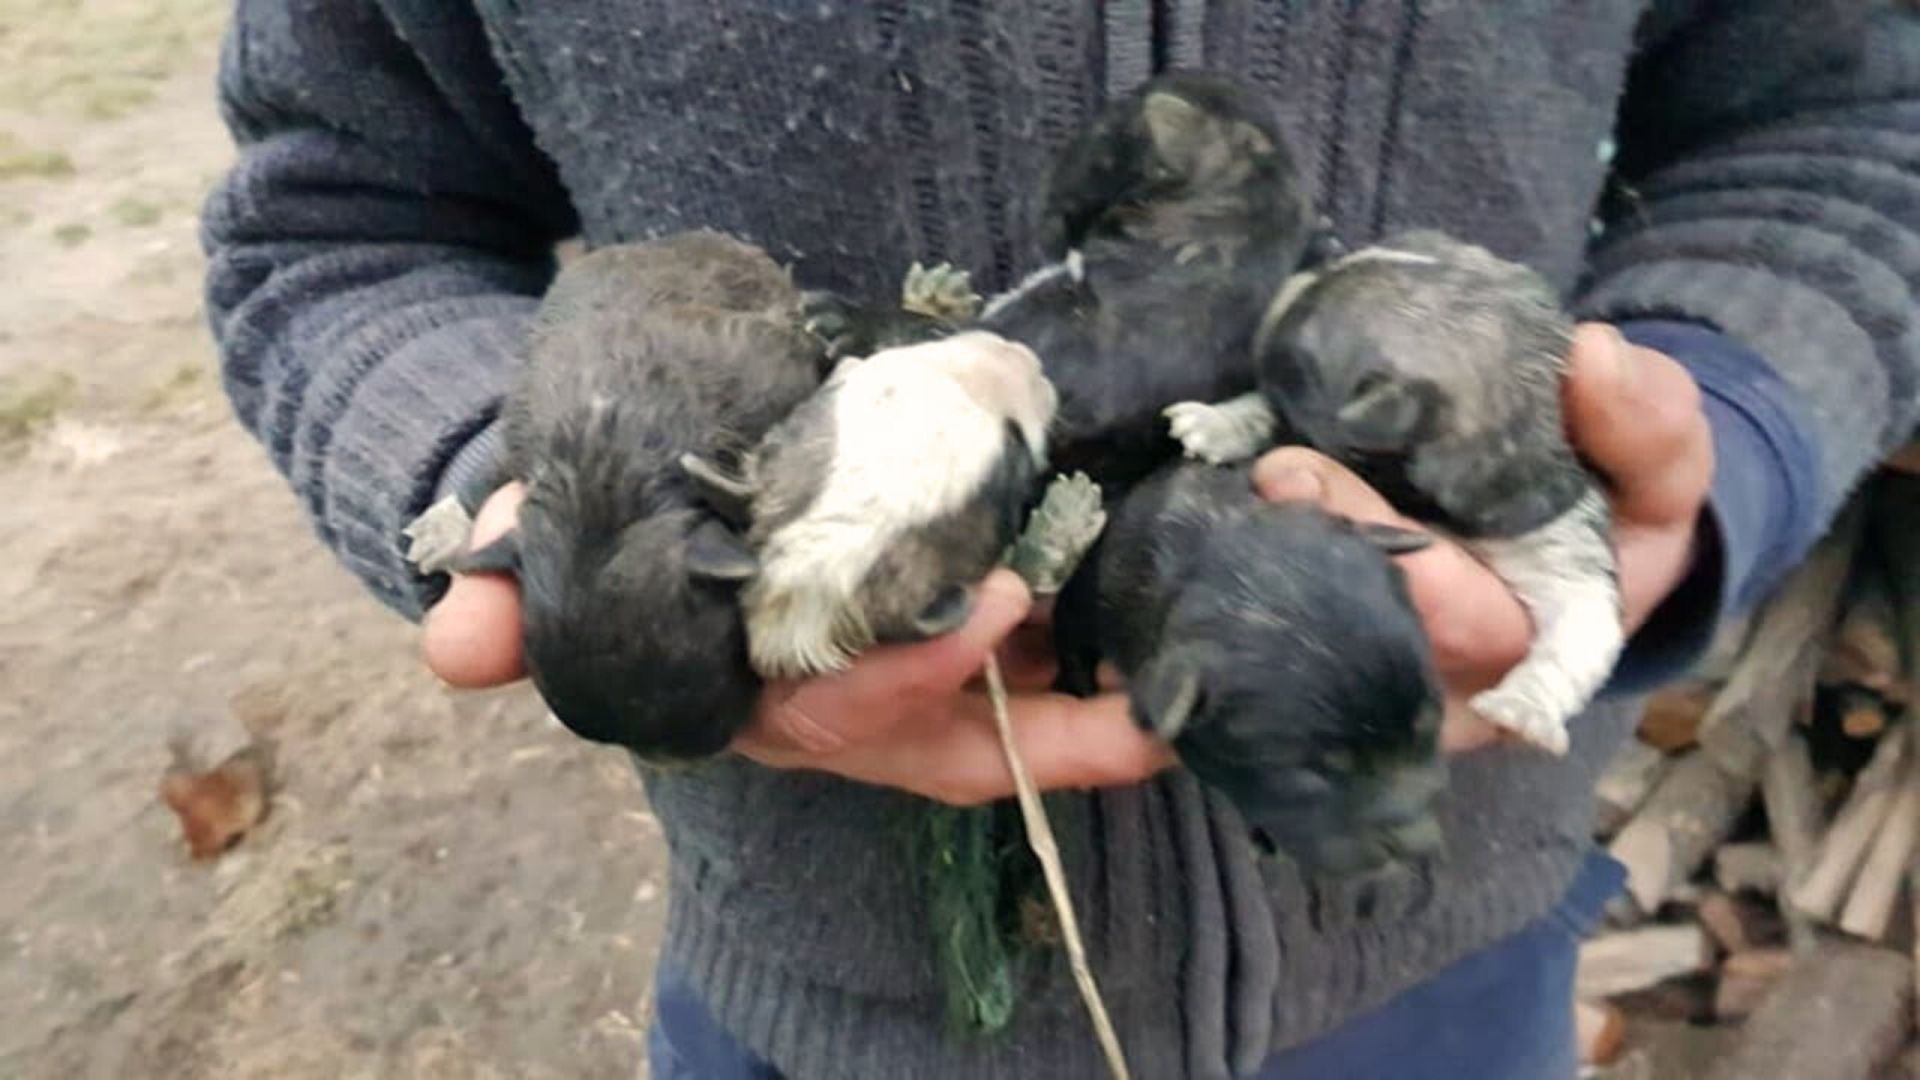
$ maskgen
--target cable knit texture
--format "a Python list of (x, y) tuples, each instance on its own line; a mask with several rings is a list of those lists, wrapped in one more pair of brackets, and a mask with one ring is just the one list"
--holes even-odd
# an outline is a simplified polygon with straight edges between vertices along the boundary
[[(1705, 325), (1739, 343), (1737, 364), (1771, 365), (1764, 389), (1720, 393), (1749, 424), (1790, 411), (1751, 407), (1752, 395), (1792, 391), (1819, 461), (1811, 503), (1828, 516), (1872, 462), (1913, 428), (1920, 371), (1920, 38), (1913, 15), (1846, 0), (1512, 2), (1159, 0), (973, 0), (706, 4), (555, 0), (239, 0), (218, 88), (241, 158), (207, 204), (208, 305), (236, 412), (301, 497), (321, 540), (394, 611), (416, 618), (438, 588), (406, 565), (401, 528), (436, 496), (485, 468), (490, 424), (561, 239), (578, 234), (590, 246), (708, 225), (760, 243), (811, 285), (887, 294), (911, 261), (954, 260), (994, 289), (1034, 266), (1032, 205), (1050, 155), (1104, 99), (1165, 67), (1207, 65), (1249, 75), (1275, 97), (1318, 200), (1352, 242), (1408, 226), (1441, 226), (1540, 269), (1585, 316)], [(1631, 703), (1607, 703), (1576, 722), (1573, 752), (1561, 761), (1500, 749), (1461, 759), (1445, 807), (1449, 857), (1369, 890), (1308, 888), (1286, 865), (1251, 859), (1229, 812), (1180, 772), (1134, 787), (1055, 798), (1062, 844), (1099, 973), (1139, 1076), (1221, 1077), (1322, 1032), (1542, 914), (1567, 887), (1585, 847), (1593, 777), (1631, 727)], [(780, 773), (732, 760), (646, 779), (674, 854), (668, 953), (741, 1040), (793, 1077), (1097, 1077), (1100, 1065), (1060, 958), (1031, 976), (1026, 1007), (998, 1040), (957, 1041), (942, 1031), (924, 908), (904, 853), (911, 798), (821, 775)]]

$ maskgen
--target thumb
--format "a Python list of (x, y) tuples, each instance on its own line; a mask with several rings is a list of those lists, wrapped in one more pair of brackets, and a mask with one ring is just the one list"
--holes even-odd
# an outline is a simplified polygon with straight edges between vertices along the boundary
[(1384, 496), (1354, 473), (1329, 457), (1304, 447), (1283, 447), (1269, 452), (1256, 461), (1252, 471), (1253, 484), (1262, 497), (1275, 502), (1294, 501), (1315, 503), (1330, 514), (1358, 521), (1392, 525), (1413, 529), (1421, 528), (1416, 523), (1397, 512)]
[(1623, 518), (1663, 525), (1694, 514), (1712, 479), (1713, 459), (1711, 432), (1701, 408), (1700, 388), (1682, 366), (1658, 351), (1630, 344), (1613, 326), (1591, 323), (1578, 327), (1569, 357), (1564, 400), (1569, 437), (1582, 455), (1609, 480), (1616, 510)]

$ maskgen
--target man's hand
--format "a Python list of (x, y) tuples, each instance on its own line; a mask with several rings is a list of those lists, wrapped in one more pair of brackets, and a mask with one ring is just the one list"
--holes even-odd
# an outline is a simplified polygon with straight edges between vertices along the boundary
[[(1620, 568), (1627, 632), (1632, 634), (1686, 575), (1693, 562), (1696, 527), (1714, 469), (1711, 435), (1701, 409), (1698, 386), (1681, 366), (1659, 352), (1630, 345), (1610, 325), (1584, 324), (1577, 330), (1564, 392), (1565, 412), (1572, 444), (1607, 481), (1614, 518), (1613, 535)], [(1437, 543), (1425, 551), (1401, 558), (1414, 602), (1428, 630), (1448, 698), (1442, 745), (1455, 752), (1491, 743), (1504, 734), (1472, 714), (1465, 703), (1474, 694), (1494, 685), (1526, 654), (1532, 635), (1530, 620), (1518, 601), (1490, 571), (1453, 543)], [(1265, 455), (1254, 467), (1254, 484), (1269, 499), (1313, 501), (1340, 516), (1417, 528), (1417, 524), (1394, 511), (1383, 496), (1331, 459), (1303, 448), (1284, 448)]]
[[(929, 643), (872, 648), (844, 673), (805, 681), (772, 683), (764, 691), (757, 717), (735, 742), (735, 751), (771, 767), (820, 769), (867, 783), (896, 787), (953, 804), (977, 804), (1013, 794), (986, 694), (976, 683), (987, 656), (1000, 652), (1009, 687), (1011, 717), (1030, 773), (1042, 789), (1115, 785), (1141, 781), (1175, 762), (1170, 749), (1132, 723), (1124, 694), (1110, 693), (1086, 700), (1044, 692), (1054, 668), (1041, 620), (1017, 574), (998, 569), (978, 586), (973, 615), (964, 627)], [(425, 620), (424, 648), (428, 667), (450, 685), (472, 688), (502, 685), (523, 678), (518, 588), (504, 576), (458, 576)], [(491, 497), (475, 517), (473, 544), (484, 544), (509, 529), (525, 492), (511, 484)]]

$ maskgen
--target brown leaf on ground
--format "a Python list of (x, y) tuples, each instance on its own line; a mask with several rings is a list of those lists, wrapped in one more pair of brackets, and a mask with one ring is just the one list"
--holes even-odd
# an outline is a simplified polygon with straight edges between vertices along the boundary
[(174, 762), (160, 782), (159, 795), (178, 818), (191, 856), (198, 861), (215, 858), (232, 848), (242, 837), (265, 817), (268, 804), (266, 751), (256, 744), (240, 748), (211, 770), (199, 771), (182, 744), (174, 744)]

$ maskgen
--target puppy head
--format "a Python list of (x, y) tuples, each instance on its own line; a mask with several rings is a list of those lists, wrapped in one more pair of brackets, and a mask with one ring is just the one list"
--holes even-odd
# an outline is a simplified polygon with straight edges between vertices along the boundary
[(1163, 649), (1130, 679), (1136, 721), (1171, 741), (1187, 767), (1234, 803), (1262, 845), (1285, 853), (1312, 873), (1347, 874), (1434, 853), (1440, 839), (1431, 804), (1445, 782), (1438, 746), (1440, 703), (1425, 638), (1397, 569), (1374, 540), (1309, 508), (1275, 506), (1222, 526), (1168, 613)]
[(628, 747), (645, 760), (660, 763), (693, 761), (721, 752), (753, 715), (761, 684), (747, 663), (745, 638), (737, 603), (738, 583), (753, 573), (753, 562), (744, 545), (713, 516), (691, 508), (666, 510), (631, 523), (612, 535), (582, 536), (539, 499), (537, 491), (529, 495), (514, 536), (523, 609), (524, 655), (530, 677), (556, 718), (582, 738)]
[(1108, 107), (1058, 158), (1048, 188), (1045, 243), (1056, 259), (1095, 236), (1150, 237), (1170, 244), (1209, 239), (1212, 233), (1238, 232), (1255, 243), (1284, 235), (1303, 247), (1307, 210), (1299, 168), (1265, 100), (1250, 86), (1215, 73), (1181, 72), (1160, 76)]
[(1307, 441), (1338, 456), (1342, 450), (1373, 454), (1402, 453), (1430, 441), (1468, 436), (1507, 426), (1545, 409), (1549, 426), (1557, 426), (1557, 372), (1570, 344), (1571, 327), (1543, 280), (1523, 267), (1498, 260), (1483, 249), (1424, 231), (1354, 252), (1286, 282), (1270, 306), (1255, 339), (1256, 364), (1267, 395), (1290, 426)]

